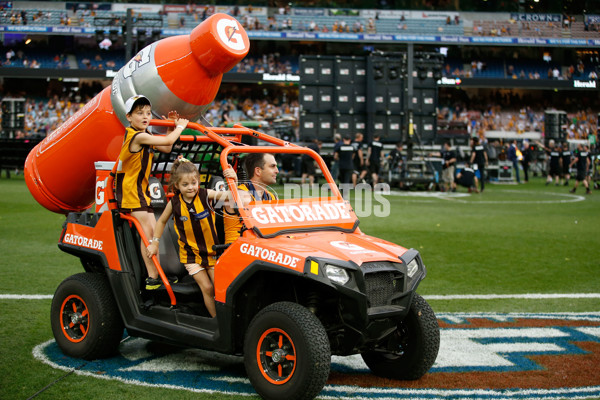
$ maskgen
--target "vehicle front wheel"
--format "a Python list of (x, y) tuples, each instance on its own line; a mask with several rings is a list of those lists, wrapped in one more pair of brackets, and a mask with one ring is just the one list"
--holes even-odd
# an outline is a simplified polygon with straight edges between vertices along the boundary
[(364, 361), (371, 371), (376, 375), (388, 378), (404, 380), (415, 380), (421, 378), (433, 365), (438, 355), (440, 340), (439, 326), (435, 315), (429, 304), (419, 295), (415, 293), (410, 310), (405, 319), (399, 322), (396, 331), (384, 339), (384, 343), (380, 344), (376, 350), (365, 352), (361, 354)]
[(53, 298), (51, 308), (51, 325), (56, 342), (64, 354), (68, 356), (90, 360), (112, 356), (117, 351), (124, 329), (116, 303), (105, 275), (97, 273), (80, 273), (65, 279), (58, 287)]
[(284, 399), (289, 400), (312, 399), (321, 391), (329, 375), (331, 359), (330, 344), (325, 330), (318, 318), (307, 309), (299, 304), (288, 302), (279, 302), (267, 306), (254, 317), (247, 330), (244, 343), (244, 361), (248, 376), (257, 393), (265, 399)]

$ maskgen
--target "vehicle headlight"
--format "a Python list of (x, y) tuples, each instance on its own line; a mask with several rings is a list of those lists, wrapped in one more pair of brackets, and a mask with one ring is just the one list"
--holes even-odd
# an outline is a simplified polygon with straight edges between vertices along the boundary
[(417, 258), (415, 258), (408, 263), (407, 268), (407, 274), (409, 278), (412, 278), (419, 269), (419, 265), (416, 259)]
[(332, 281), (341, 285), (346, 284), (350, 279), (350, 277), (345, 269), (334, 265), (326, 264), (324, 270), (325, 268), (325, 273), (328, 278)]

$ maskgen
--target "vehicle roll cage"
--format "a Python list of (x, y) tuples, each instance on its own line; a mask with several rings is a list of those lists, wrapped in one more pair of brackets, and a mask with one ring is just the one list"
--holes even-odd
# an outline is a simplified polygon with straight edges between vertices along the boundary
[[(308, 155), (316, 161), (330, 187), (332, 196), (343, 201), (342, 196), (332, 176), (320, 155), (311, 149), (288, 142), (261, 132), (247, 128), (237, 124), (232, 127), (208, 127), (197, 123), (189, 122), (186, 128), (198, 131), (203, 136), (189, 135), (181, 135), (179, 139), (181, 143), (218, 143), (222, 148), (219, 160), (220, 165), (223, 170), (229, 167), (229, 156), (241, 153), (266, 153), (289, 154)], [(117, 210), (114, 182), (119, 164), (117, 159), (108, 177), (106, 186), (109, 210)], [(170, 298), (171, 307), (176, 307), (176, 298), (168, 279), (155, 254), (152, 259), (155, 266)], [(145, 246), (149, 246), (149, 241), (137, 220), (130, 215), (119, 212), (120, 218), (134, 225)], [(236, 204), (242, 204), (234, 179), (227, 179), (227, 183)], [(261, 145), (255, 146), (242, 145), (242, 136), (249, 136), (258, 140), (271, 144), (270, 146)], [(175, 127), (175, 122), (171, 120), (162, 120), (152, 119), (149, 125), (161, 127)]]

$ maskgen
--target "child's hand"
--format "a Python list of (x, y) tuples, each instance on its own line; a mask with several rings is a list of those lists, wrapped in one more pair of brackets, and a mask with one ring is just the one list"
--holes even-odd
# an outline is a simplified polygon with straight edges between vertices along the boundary
[(223, 171), (223, 175), (225, 179), (231, 178), (232, 179), (237, 182), (237, 175), (234, 170), (230, 165), (228, 168)]
[(147, 248), (147, 257), (150, 258), (154, 255), (158, 254), (158, 242), (152, 242)]
[(168, 114), (168, 119), (175, 121), (179, 118), (179, 115), (177, 111), (170, 111)]
[(188, 119), (182, 118), (178, 118), (174, 121), (176, 122), (176, 126), (181, 126), (185, 128), (188, 125), (189, 121)]

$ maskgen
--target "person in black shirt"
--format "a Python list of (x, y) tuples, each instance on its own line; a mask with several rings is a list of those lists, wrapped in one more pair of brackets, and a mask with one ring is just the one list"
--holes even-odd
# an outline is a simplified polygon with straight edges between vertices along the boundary
[(405, 173), (404, 155), (402, 154), (403, 148), (402, 142), (397, 142), (395, 148), (391, 150), (387, 156), (387, 160), (389, 173), (389, 181), (392, 182), (392, 173), (398, 173), (400, 178), (399, 185), (402, 189), (403, 185), (403, 181), (405, 177), (404, 171)]
[(521, 152), (522, 152), (522, 165), (524, 173), (524, 181), (528, 183), (529, 173), (528, 175), (529, 169), (529, 164), (534, 161), (535, 153), (535, 146), (531, 144), (526, 140), (524, 140)]
[(355, 167), (352, 174), (352, 182), (355, 187), (359, 180), (363, 181), (368, 171), (365, 164), (363, 148), (364, 148), (364, 135), (360, 132), (355, 134), (354, 142), (352, 142), (352, 147), (353, 145), (355, 151), (354, 162)]
[(475, 192), (479, 192), (478, 188), (478, 179), (476, 175), (474, 170), (468, 166), (465, 166), (456, 176), (455, 182), (459, 185), (468, 188), (468, 192), (470, 193), (474, 190)]
[[(302, 165), (302, 170), (301, 183), (304, 184), (307, 177), (310, 185), (314, 185), (316, 172), (315, 163), (314, 159), (310, 155), (303, 154), (301, 159)], [(321, 140), (316, 139), (306, 147), (314, 151), (319, 155), (322, 144)]]
[(519, 157), (517, 145), (517, 140), (513, 140), (509, 147), (507, 151), (507, 159), (511, 162), (512, 162), (518, 184), (520, 184), (519, 167)]
[(586, 179), (587, 179), (588, 183), (588, 187), (591, 186), (592, 178), (594, 171), (594, 156), (589, 146), (588, 145), (584, 145), (584, 151), (588, 153), (589, 165)]
[(574, 156), (573, 160), (570, 165), (571, 166), (576, 165), (577, 170), (576, 181), (574, 187), (570, 191), (571, 193), (575, 193), (578, 186), (581, 181), (586, 189), (586, 194), (591, 194), (588, 182), (586, 178), (589, 170), (590, 164), (589, 151), (585, 150), (582, 144), (578, 144), (577, 150), (574, 152)]
[(485, 169), (488, 163), (488, 157), (484, 145), (480, 143), (479, 137), (476, 136), (471, 139), (471, 147), (472, 151), (470, 159), (470, 164), (473, 165), (473, 164), (477, 165), (477, 170), (479, 171), (480, 191), (483, 192), (485, 185)]
[(562, 148), (561, 154), (562, 170), (562, 175), (564, 178), (564, 186), (569, 186), (570, 172), (571, 158), (572, 154), (569, 148), (569, 144), (566, 142), (564, 142)]
[(452, 150), (450, 142), (446, 141), (443, 146), (441, 152), (437, 154), (443, 158), (442, 171), (442, 181), (444, 184), (443, 191), (447, 192), (454, 191), (456, 186), (455, 181), (455, 164), (457, 160), (455, 151)]
[(338, 161), (339, 169), (339, 175), (340, 183), (345, 184), (351, 183), (352, 179), (352, 174), (354, 170), (354, 166), (353, 161), (355, 154), (355, 149), (352, 145), (350, 136), (344, 136), (341, 145), (335, 150), (334, 155), (334, 160)]
[[(335, 181), (337, 181), (339, 173), (339, 166), (337, 161), (333, 160), (332, 159), (331, 164), (330, 171), (332, 176)], [(333, 138), (334, 142), (333, 153), (335, 153), (335, 152), (340, 145), (341, 147), (342, 141), (342, 135), (339, 133), (335, 133)]]
[(371, 174), (373, 187), (378, 183), (381, 163), (381, 156), (383, 148), (383, 145), (380, 141), (380, 137), (377, 133), (373, 137), (373, 141), (369, 145), (367, 151), (367, 159), (366, 161), (368, 170)]
[(561, 160), (561, 149), (557, 146), (555, 146), (554, 140), (549, 140), (548, 148), (538, 141), (537, 144), (545, 150), (548, 156), (548, 174), (547, 178), (546, 185), (550, 184), (554, 178), (556, 186), (558, 186), (561, 172), (561, 168), (560, 164)]

